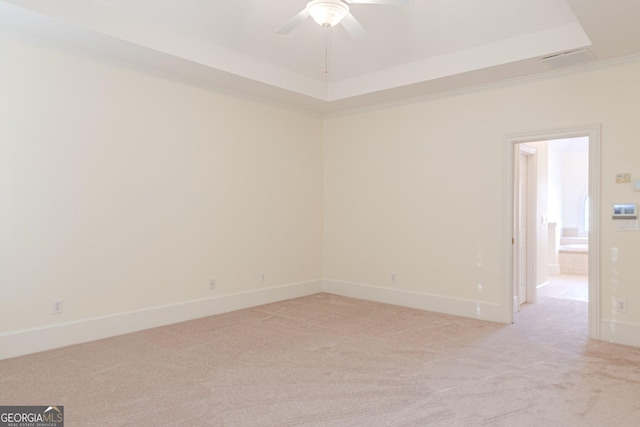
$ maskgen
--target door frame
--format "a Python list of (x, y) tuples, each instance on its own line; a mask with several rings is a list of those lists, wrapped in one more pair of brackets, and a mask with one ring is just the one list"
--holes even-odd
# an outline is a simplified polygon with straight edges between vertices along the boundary
[(589, 204), (590, 216), (589, 223), (590, 229), (588, 238), (589, 242), (588, 260), (589, 264), (588, 277), (589, 294), (588, 311), (588, 324), (589, 338), (600, 339), (600, 217), (600, 166), (601, 124), (544, 131), (504, 135), (504, 142), (504, 213), (504, 244), (503, 248), (504, 260), (503, 282), (502, 287), (502, 317), (503, 323), (512, 324), (515, 319), (513, 307), (514, 293), (513, 289), (514, 259), (513, 236), (514, 224), (514, 164), (516, 145), (522, 143), (580, 137), (588, 137), (589, 143)]

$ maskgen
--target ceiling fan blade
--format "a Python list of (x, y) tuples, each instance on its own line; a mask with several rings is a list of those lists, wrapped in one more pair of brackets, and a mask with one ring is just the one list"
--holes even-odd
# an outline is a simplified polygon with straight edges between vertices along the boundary
[(404, 6), (409, 4), (409, 0), (343, 0), (347, 3), (354, 4), (376, 4), (389, 5)]
[(277, 34), (287, 34), (291, 32), (294, 28), (305, 20), (310, 17), (310, 16), (306, 9), (304, 9), (288, 21), (281, 29), (277, 31)]
[(366, 31), (362, 25), (355, 19), (351, 13), (348, 13), (340, 22), (348, 33), (354, 38), (358, 38), (362, 37), (366, 35)]

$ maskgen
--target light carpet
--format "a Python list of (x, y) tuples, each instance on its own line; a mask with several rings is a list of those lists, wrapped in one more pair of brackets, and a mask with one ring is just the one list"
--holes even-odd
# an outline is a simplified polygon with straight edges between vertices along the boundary
[(587, 339), (586, 302), (547, 298), (523, 310), (514, 325), (504, 325), (324, 294), (311, 296), (12, 359), (0, 361), (0, 405), (64, 405), (66, 426), (479, 426), (640, 426), (640, 349)]

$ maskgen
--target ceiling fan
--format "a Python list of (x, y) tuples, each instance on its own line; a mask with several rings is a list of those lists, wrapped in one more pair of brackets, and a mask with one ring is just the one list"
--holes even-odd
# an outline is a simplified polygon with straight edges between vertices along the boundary
[(341, 23), (347, 32), (354, 38), (360, 37), (366, 34), (366, 30), (362, 26), (349, 11), (349, 4), (372, 4), (395, 5), (399, 6), (408, 4), (409, 0), (310, 0), (304, 9), (288, 21), (277, 33), (280, 34), (288, 34), (298, 25), (311, 16), (319, 25), (329, 28), (339, 23)]

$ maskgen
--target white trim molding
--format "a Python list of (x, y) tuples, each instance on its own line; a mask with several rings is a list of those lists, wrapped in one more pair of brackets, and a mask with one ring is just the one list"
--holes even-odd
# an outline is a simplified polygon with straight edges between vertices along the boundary
[(484, 301), (464, 299), (440, 296), (399, 289), (385, 288), (371, 285), (333, 280), (325, 280), (323, 288), (325, 292), (336, 295), (389, 304), (447, 314), (495, 322), (501, 322), (501, 308), (499, 304)]
[(640, 324), (627, 322), (623, 322), (612, 319), (603, 319), (600, 324), (601, 340), (612, 343), (638, 347), (640, 347)]
[(99, 317), (0, 334), (0, 360), (62, 347), (106, 338), (214, 315), (319, 293), (323, 291), (323, 280), (310, 281), (203, 299), (190, 301)]

